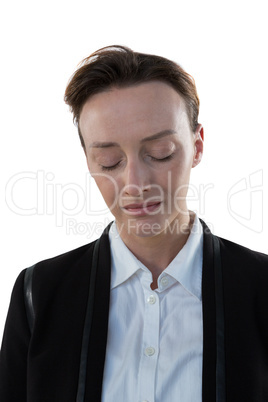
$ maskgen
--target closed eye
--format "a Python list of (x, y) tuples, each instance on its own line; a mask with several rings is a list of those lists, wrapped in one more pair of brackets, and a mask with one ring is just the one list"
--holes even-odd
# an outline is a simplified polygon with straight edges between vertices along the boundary
[[(151, 156), (150, 157), (152, 161), (157, 162), (165, 162), (170, 160), (174, 157), (174, 153), (171, 154), (163, 158), (158, 158)], [(107, 166), (101, 165), (101, 169), (104, 171), (111, 171), (115, 169), (120, 165), (121, 161), (120, 161), (115, 164), (110, 166)]]
[(117, 162), (116, 164), (109, 166), (105, 166), (101, 165), (101, 169), (104, 171), (110, 171), (116, 169), (119, 165), (121, 161)]
[(174, 157), (174, 153), (171, 154), (163, 158), (156, 158), (152, 156), (151, 157), (152, 160), (156, 162), (164, 162), (170, 160)]

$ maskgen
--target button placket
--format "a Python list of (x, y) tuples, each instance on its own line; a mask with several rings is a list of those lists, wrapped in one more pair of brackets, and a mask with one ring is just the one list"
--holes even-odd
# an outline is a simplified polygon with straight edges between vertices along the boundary
[(160, 318), (159, 309), (159, 300), (158, 295), (149, 288), (144, 289), (145, 302), (143, 340), (142, 352), (139, 370), (139, 400), (144, 401), (144, 400), (151, 401), (155, 401), (155, 384), (157, 364), (158, 360), (159, 342), (159, 322)]
[(150, 356), (149, 357), (154, 355), (155, 353), (155, 349), (152, 347), (147, 347), (145, 350), (145, 352), (146, 356)]
[(156, 302), (156, 296), (153, 294), (151, 294), (151, 295), (147, 297), (147, 302), (152, 305), (153, 304), (157, 303)]
[(148, 334), (148, 337), (144, 338), (145, 346), (144, 353), (147, 357), (151, 357), (155, 355), (157, 351), (155, 347), (158, 347), (159, 339), (158, 335), (159, 333), (159, 322), (160, 318), (159, 311), (159, 298), (155, 293), (151, 293), (146, 295), (146, 300), (145, 313), (146, 321), (145, 325), (148, 325), (146, 333)]

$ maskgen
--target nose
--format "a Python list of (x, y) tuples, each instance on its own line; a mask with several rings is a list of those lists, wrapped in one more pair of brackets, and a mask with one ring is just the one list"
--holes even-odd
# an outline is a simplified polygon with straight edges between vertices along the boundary
[(150, 175), (148, 169), (139, 161), (133, 161), (128, 163), (124, 170), (124, 186), (123, 193), (128, 196), (135, 197), (141, 197), (145, 191), (149, 191), (150, 187)]

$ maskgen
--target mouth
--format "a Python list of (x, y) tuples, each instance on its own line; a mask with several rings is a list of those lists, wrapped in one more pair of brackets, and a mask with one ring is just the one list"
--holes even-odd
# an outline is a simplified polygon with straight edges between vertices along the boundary
[(123, 207), (123, 209), (127, 214), (132, 215), (136, 215), (140, 216), (144, 215), (148, 215), (158, 210), (160, 205), (161, 205), (161, 201), (153, 201), (155, 202), (141, 203), (137, 203), (129, 204)]

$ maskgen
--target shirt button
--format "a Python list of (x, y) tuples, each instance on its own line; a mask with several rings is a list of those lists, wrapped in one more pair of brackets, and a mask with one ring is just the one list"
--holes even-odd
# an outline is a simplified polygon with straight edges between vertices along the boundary
[(155, 353), (155, 349), (152, 347), (147, 347), (145, 350), (145, 352), (146, 356), (150, 356), (149, 357), (154, 355)]
[(163, 276), (160, 281), (162, 286), (165, 287), (167, 286), (169, 281), (167, 276)]
[(154, 305), (156, 301), (156, 297), (154, 295), (150, 295), (147, 299), (147, 302), (152, 305), (153, 303)]

